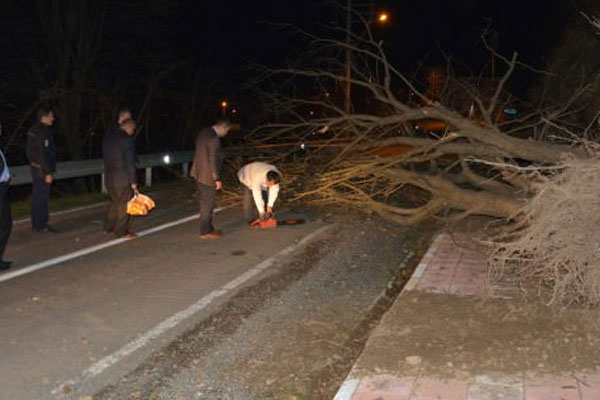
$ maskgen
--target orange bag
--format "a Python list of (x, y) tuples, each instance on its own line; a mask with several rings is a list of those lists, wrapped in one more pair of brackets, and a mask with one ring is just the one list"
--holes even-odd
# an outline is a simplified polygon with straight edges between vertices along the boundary
[(136, 190), (133, 197), (128, 201), (127, 206), (127, 214), (134, 216), (143, 216), (148, 214), (155, 206), (154, 201), (148, 196), (141, 194)]
[(155, 203), (149, 196), (142, 194), (138, 193), (137, 200), (139, 202), (145, 206), (148, 211), (150, 211), (155, 207)]

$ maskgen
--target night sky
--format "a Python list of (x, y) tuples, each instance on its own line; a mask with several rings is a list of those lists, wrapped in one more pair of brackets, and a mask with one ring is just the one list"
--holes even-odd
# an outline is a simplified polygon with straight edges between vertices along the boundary
[[(465, 0), (391, 1), (372, 1), (376, 9), (390, 11), (391, 20), (385, 27), (376, 27), (375, 33), (378, 38), (382, 39), (398, 63), (407, 66), (424, 59), (432, 63), (442, 62), (438, 48), (476, 67), (488, 61), (488, 56), (481, 49), (479, 36), (487, 25), (498, 34), (496, 44), (501, 52), (508, 55), (517, 50), (525, 61), (540, 65), (544, 55), (557, 39), (569, 13), (569, 2), (564, 0), (537, 0), (519, 1)], [(341, 18), (335, 16), (322, 0), (288, 1), (261, 0), (247, 1), (224, 0), (199, 6), (196, 1), (184, 4), (184, 8), (191, 11), (185, 13), (186, 34), (197, 39), (189, 43), (199, 53), (214, 46), (217, 55), (214, 61), (223, 65), (234, 66), (245, 61), (256, 60), (266, 63), (279, 61), (286, 56), (297, 51), (295, 37), (289, 30), (280, 30), (267, 23), (290, 23), (311, 32), (326, 32), (324, 27)], [(370, 2), (354, 2), (360, 10), (368, 11)]]
[[(129, 61), (145, 59), (141, 65), (162, 64), (183, 59), (216, 68), (227, 74), (237, 73), (246, 63), (256, 62), (270, 66), (279, 66), (283, 61), (305, 52), (308, 41), (290, 28), (281, 28), (280, 24), (290, 24), (309, 32), (326, 37), (330, 35), (332, 26), (344, 24), (344, 12), (333, 7), (337, 0), (217, 0), (107, 0), (108, 8), (105, 20), (101, 57), (97, 60), (106, 73), (96, 79), (111, 79), (117, 75), (142, 73)], [(389, 57), (396, 66), (405, 72), (419, 62), (430, 66), (444, 64), (443, 52), (468, 65), (475, 74), (491, 59), (481, 46), (480, 35), (486, 26), (495, 34), (494, 46), (504, 55), (510, 56), (513, 51), (518, 51), (522, 60), (537, 67), (544, 66), (544, 57), (556, 42), (569, 17), (574, 15), (572, 0), (531, 0), (509, 1), (483, 0), (396, 0), (356, 1), (352, 4), (366, 16), (371, 8), (390, 12), (390, 21), (384, 26), (374, 25), (375, 37), (383, 41)], [(44, 33), (39, 21), (37, 0), (8, 0), (8, 7), (2, 17), (1, 34), (5, 43), (21, 55), (44, 42)], [(14, 62), (8, 62), (6, 68), (22, 69)]]

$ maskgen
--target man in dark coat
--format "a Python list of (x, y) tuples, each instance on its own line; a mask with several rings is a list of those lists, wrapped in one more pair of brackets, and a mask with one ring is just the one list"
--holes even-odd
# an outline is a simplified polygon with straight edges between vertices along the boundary
[[(8, 240), (12, 230), (12, 220), (11, 211), (8, 194), (10, 178), (10, 173), (6, 159), (2, 150), (0, 150), (0, 270), (8, 270), (11, 266), (11, 262), (3, 259), (4, 254)], [(0, 136), (2, 133), (2, 126), (0, 122)]]
[(212, 218), (215, 202), (216, 192), (222, 188), (222, 183), (220, 175), (222, 160), (222, 153), (220, 143), (220, 138), (226, 136), (231, 128), (231, 122), (227, 120), (220, 120), (213, 126), (200, 131), (196, 138), (194, 158), (190, 174), (196, 181), (199, 198), (200, 230), (199, 239), (216, 239), (221, 237), (221, 232), (215, 230), (212, 222)]
[(27, 133), (27, 138), (26, 153), (30, 166), (33, 187), (32, 192), (31, 215), (32, 228), (37, 232), (58, 232), (48, 224), (49, 216), (48, 208), (50, 193), (50, 187), (56, 167), (55, 156), (55, 147), (54, 138), (51, 126), (53, 125), (55, 117), (54, 112), (48, 108), (41, 108), (36, 111), (37, 122), (31, 127)]
[(118, 237), (135, 238), (136, 234), (130, 232), (130, 217), (127, 213), (127, 202), (133, 197), (133, 193), (137, 188), (137, 182), (135, 162), (136, 155), (134, 142), (132, 136), (135, 132), (136, 122), (131, 119), (126, 119), (118, 125), (108, 130), (103, 139), (102, 151), (104, 160), (105, 181), (110, 201), (104, 223), (104, 231), (113, 233)]

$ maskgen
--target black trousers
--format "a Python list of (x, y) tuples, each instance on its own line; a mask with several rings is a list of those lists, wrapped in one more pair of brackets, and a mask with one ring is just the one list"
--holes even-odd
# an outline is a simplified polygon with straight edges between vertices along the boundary
[(32, 228), (37, 231), (41, 230), (48, 226), (49, 215), (48, 206), (49, 208), (50, 188), (50, 184), (45, 182), (45, 177), (38, 168), (30, 167), (32, 179), (32, 191), (31, 214), (31, 218)]
[[(243, 207), (245, 220), (249, 223), (259, 218), (259, 212), (256, 206), (253, 196), (252, 191), (246, 186), (242, 184)], [(262, 190), (263, 201), (267, 204), (268, 198), (268, 191)]]
[(197, 183), (197, 187), (199, 206), (200, 234), (202, 235), (211, 232), (215, 230), (212, 222), (213, 218), (213, 212), (215, 204), (216, 193), (217, 191), (215, 185), (208, 185), (198, 182)]
[(118, 236), (124, 235), (130, 231), (130, 223), (131, 219), (127, 212), (127, 202), (133, 197), (133, 191), (131, 186), (119, 186), (115, 187), (107, 187), (107, 189), (110, 200), (104, 223), (104, 230), (107, 232), (113, 232)]
[(7, 183), (0, 183), (0, 260), (2, 260), (6, 247), (8, 240), (12, 230), (12, 218), (11, 211), (8, 194), (9, 184)]

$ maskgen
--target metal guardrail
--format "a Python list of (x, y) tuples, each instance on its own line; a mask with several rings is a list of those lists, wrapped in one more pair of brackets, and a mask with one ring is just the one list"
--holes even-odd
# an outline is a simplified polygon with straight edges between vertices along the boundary
[[(188, 151), (168, 153), (158, 153), (138, 155), (137, 169), (145, 169), (145, 186), (152, 186), (152, 168), (156, 167), (182, 164), (182, 175), (187, 177), (189, 170), (189, 164), (192, 160), (192, 152)], [(53, 178), (57, 180), (96, 175), (102, 175), (102, 188), (105, 192), (104, 167), (103, 158), (95, 159), (72, 161), (59, 162), (56, 167), (57, 171), (53, 174)], [(27, 164), (20, 166), (9, 166), (11, 174), (11, 185), (20, 185), (32, 183), (30, 168)]]

